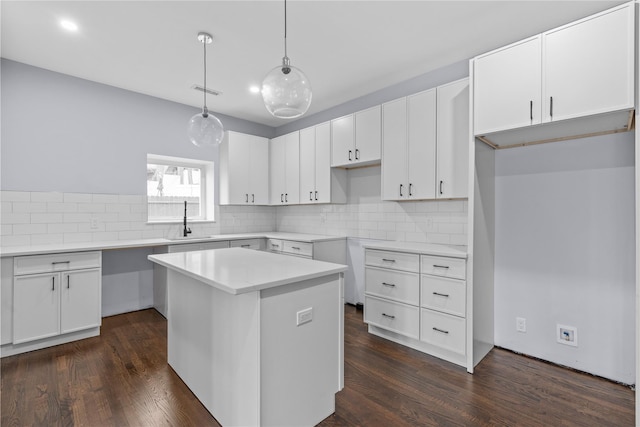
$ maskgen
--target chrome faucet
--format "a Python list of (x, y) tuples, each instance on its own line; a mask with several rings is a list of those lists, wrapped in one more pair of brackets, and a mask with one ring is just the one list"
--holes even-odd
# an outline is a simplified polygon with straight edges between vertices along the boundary
[(187, 237), (188, 234), (192, 233), (191, 229), (187, 227), (187, 202), (185, 199), (184, 204), (184, 210), (183, 227), (184, 225), (183, 233), (183, 237)]

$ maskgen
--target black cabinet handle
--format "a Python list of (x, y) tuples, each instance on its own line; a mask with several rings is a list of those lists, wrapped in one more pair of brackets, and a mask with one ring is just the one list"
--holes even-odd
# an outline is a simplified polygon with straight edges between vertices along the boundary
[(313, 197), (312, 196), (313, 192), (311, 190), (310, 192), (310, 196), (309, 200), (312, 201), (313, 201)]
[(449, 331), (444, 330), (434, 327), (432, 329), (437, 332), (439, 332), (445, 334), (449, 334)]
[(255, 194), (252, 194), (252, 203), (255, 203)]
[(245, 194), (246, 203), (248, 203), (248, 193)]
[(400, 191), (400, 195), (402, 198), (403, 194), (402, 192), (403, 186), (403, 184), (400, 184), (400, 188), (399, 186)]
[(412, 183), (410, 183), (409, 186), (409, 196), (412, 196)]
[(348, 153), (348, 160), (351, 161), (352, 161), (352, 150), (349, 150)]
[(442, 179), (439, 183), (439, 194), (442, 195), (443, 193), (443, 183)]
[(390, 283), (382, 282), (381, 284), (384, 286), (390, 287), (394, 287), (397, 285)]
[(433, 295), (444, 297), (448, 298), (449, 296), (448, 294), (444, 294), (436, 292), (433, 292)]
[(285, 203), (288, 203), (288, 193), (285, 193)]
[(52, 291), (56, 290), (55, 289), (55, 276), (52, 276)]
[(395, 319), (395, 316), (386, 314), (387, 313), (382, 313), (382, 316), (392, 319)]
[(434, 268), (442, 268), (447, 269), (451, 268), (449, 266), (441, 265), (433, 265)]
[(281, 194), (281, 203), (285, 202), (284, 201), (284, 198), (283, 200), (284, 196), (282, 192)]
[(67, 275), (67, 289), (71, 288), (70, 287), (70, 275)]
[(387, 262), (391, 262), (395, 263), (397, 261), (393, 259), (384, 259), (383, 257), (382, 261)]
[(533, 102), (531, 99), (530, 104), (530, 119), (532, 122), (533, 118)]
[(70, 264), (70, 261), (58, 261), (56, 262), (55, 262), (50, 263), (54, 266), (60, 264)]
[(550, 117), (553, 118), (553, 97), (550, 97)]
[(355, 159), (358, 160), (359, 160), (359, 149), (356, 149), (355, 152)]
[(315, 199), (317, 202), (318, 198), (318, 191), (315, 191)]

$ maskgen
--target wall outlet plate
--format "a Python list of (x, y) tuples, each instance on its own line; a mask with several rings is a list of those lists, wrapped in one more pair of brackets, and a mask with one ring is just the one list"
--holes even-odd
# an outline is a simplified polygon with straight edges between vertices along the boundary
[(557, 342), (561, 344), (577, 347), (578, 345), (577, 328), (572, 326), (557, 324)]
[(526, 333), (526, 320), (525, 318), (517, 317), (516, 320), (516, 329), (519, 333), (520, 332)]
[(296, 318), (297, 322), (297, 326), (299, 326), (306, 323), (311, 322), (313, 318), (313, 309), (314, 308), (310, 307), (303, 310), (297, 312)]

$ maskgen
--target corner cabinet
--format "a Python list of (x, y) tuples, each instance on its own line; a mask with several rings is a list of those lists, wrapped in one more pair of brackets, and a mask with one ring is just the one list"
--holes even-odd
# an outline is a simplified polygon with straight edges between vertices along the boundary
[[(45, 339), (61, 336), (92, 329), (90, 336), (98, 335), (101, 322), (101, 252), (81, 252), (62, 254), (24, 256), (14, 258), (12, 338), (11, 342), (14, 348), (21, 344), (39, 341), (34, 347), (26, 347), (25, 351), (71, 341), (73, 337), (47, 343)], [(87, 337), (81, 336), (75, 339)]]
[(220, 189), (220, 205), (269, 205), (269, 140), (263, 137), (227, 131), (221, 144), (219, 150), (220, 171), (219, 175)]
[(270, 205), (279, 205), (298, 204), (300, 200), (300, 164), (301, 160), (300, 153), (300, 133), (297, 131), (269, 140)]
[(468, 198), (468, 161), (469, 99), (468, 78), (383, 104), (382, 200), (406, 200)]
[(332, 120), (331, 125), (332, 156), (331, 167), (337, 167), (348, 168), (366, 166), (380, 163), (381, 155), (381, 109), (379, 105), (374, 107)]
[(634, 3), (628, 3), (479, 56), (472, 60), (474, 111), (474, 134), (488, 144), (498, 148), (584, 136), (630, 130), (634, 104), (634, 72), (635, 30)]
[(331, 167), (331, 130), (330, 123), (326, 122), (300, 131), (300, 191), (299, 204), (331, 203), (346, 203), (346, 193), (347, 189), (346, 170)]

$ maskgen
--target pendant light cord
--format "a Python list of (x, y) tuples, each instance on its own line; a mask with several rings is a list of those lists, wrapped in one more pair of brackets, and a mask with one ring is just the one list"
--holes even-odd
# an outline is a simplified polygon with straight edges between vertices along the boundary
[(287, 57), (287, 2), (288, 1), (284, 0), (284, 47), (285, 57)]
[(207, 37), (205, 36), (202, 41), (203, 45), (204, 53), (204, 68), (204, 87), (203, 96), (204, 100), (203, 105), (204, 103), (203, 112), (203, 116), (206, 117), (208, 113), (208, 110), (206, 104), (207, 94), (206, 75), (206, 64), (207, 66), (206, 57), (206, 53)]

